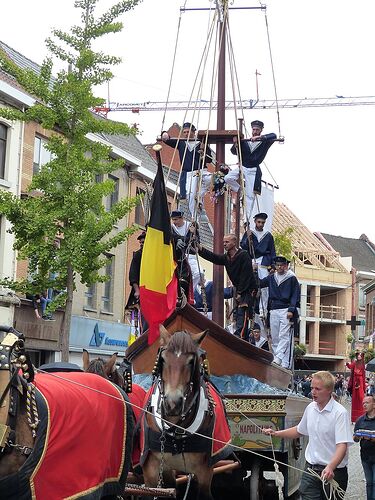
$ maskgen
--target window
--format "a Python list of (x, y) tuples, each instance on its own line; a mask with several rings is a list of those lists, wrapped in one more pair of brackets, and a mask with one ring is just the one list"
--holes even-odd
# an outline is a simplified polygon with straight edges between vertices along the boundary
[(5, 165), (6, 156), (7, 134), (7, 127), (3, 124), (0, 123), (0, 178), (4, 179), (5, 177)]
[(33, 170), (33, 174), (39, 173), (41, 167), (50, 161), (52, 157), (51, 152), (46, 149), (47, 141), (44, 139), (37, 136), (36, 135), (34, 143), (34, 149)]
[(89, 308), (90, 309), (96, 310), (96, 285), (95, 283), (90, 285), (87, 289), (85, 293), (86, 299), (86, 303), (85, 307)]
[(105, 312), (112, 312), (113, 308), (113, 288), (114, 266), (114, 257), (107, 255), (107, 263), (105, 269), (105, 275), (109, 278), (103, 285), (104, 289), (102, 298), (103, 306), (102, 310)]
[(144, 204), (145, 196), (146, 192), (140, 188), (136, 187), (136, 195), (142, 195), (143, 197), (135, 208), (135, 223), (140, 225), (141, 226), (145, 226), (145, 215)]
[(360, 285), (359, 288), (359, 307), (362, 309), (364, 309), (366, 305), (366, 296), (364, 291), (364, 287)]
[(108, 179), (113, 181), (114, 183), (114, 189), (112, 193), (107, 197), (107, 203), (106, 205), (107, 211), (111, 210), (112, 206), (118, 202), (119, 196), (119, 180), (118, 178), (114, 176), (109, 174)]

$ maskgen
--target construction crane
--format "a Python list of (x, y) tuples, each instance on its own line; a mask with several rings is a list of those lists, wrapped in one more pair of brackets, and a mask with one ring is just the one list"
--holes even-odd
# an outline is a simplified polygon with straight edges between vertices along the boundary
[[(265, 100), (253, 99), (249, 99), (241, 101), (225, 101), (225, 109), (233, 109), (237, 108), (246, 109), (307, 108), (337, 106), (356, 106), (375, 105), (375, 96), (360, 96), (354, 97), (334, 96), (336, 97), (321, 98), (281, 99), (277, 101), (274, 99)], [(196, 109), (203, 110), (217, 109), (217, 101), (212, 102), (212, 106), (209, 100), (192, 101), (190, 102), (181, 100), (165, 102), (161, 101), (151, 101), (127, 103), (114, 102), (110, 102), (109, 106), (97, 107), (93, 111), (106, 116), (109, 112), (116, 111), (125, 111), (135, 113), (139, 113), (145, 111), (166, 111), (192, 110)]]

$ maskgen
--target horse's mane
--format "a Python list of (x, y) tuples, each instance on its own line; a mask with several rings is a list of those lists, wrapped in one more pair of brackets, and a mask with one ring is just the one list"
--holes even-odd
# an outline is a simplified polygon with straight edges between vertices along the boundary
[(124, 388), (125, 383), (122, 374), (116, 368), (108, 377), (105, 371), (105, 361), (101, 358), (97, 358), (90, 361), (89, 365), (86, 371), (88, 373), (93, 373), (110, 380), (121, 388)]
[(91, 360), (87, 369), (86, 372), (91, 373), (93, 373), (105, 378), (108, 378), (104, 368), (105, 364), (105, 361), (101, 358), (96, 358), (98, 359)]
[(167, 352), (175, 352), (179, 351), (183, 354), (197, 354), (197, 346), (192, 339), (188, 332), (184, 331), (179, 331), (174, 333), (168, 343), (167, 348)]

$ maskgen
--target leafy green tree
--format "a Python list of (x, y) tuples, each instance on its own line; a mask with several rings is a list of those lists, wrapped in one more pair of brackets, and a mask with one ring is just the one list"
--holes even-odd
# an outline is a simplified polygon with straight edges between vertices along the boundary
[(289, 260), (292, 260), (293, 256), (292, 243), (291, 236), (293, 232), (293, 227), (289, 227), (281, 232), (277, 232), (273, 233), (274, 240), (275, 244), (276, 254), (281, 255), (285, 257)]
[(75, 7), (81, 9), (81, 25), (73, 26), (68, 33), (55, 28), (52, 32), (54, 38), (46, 42), (51, 53), (69, 66), (69, 70), (60, 71), (55, 78), (52, 74), (52, 58), (47, 58), (43, 63), (39, 74), (19, 67), (0, 51), (0, 68), (14, 76), (23, 88), (37, 99), (35, 104), (23, 112), (13, 109), (0, 108), (0, 116), (13, 120), (39, 123), (46, 129), (53, 131), (47, 147), (52, 154), (52, 160), (41, 168), (40, 173), (34, 176), (30, 186), (30, 196), (20, 199), (8, 192), (0, 191), (0, 213), (4, 214), (11, 223), (19, 259), (28, 259), (30, 273), (33, 277), (32, 283), (26, 279), (18, 281), (5, 280), (4, 284), (18, 291), (38, 292), (47, 288), (66, 290), (55, 305), (66, 305), (60, 337), (60, 346), (63, 361), (68, 359), (73, 296), (78, 277), (85, 286), (107, 279), (100, 272), (107, 262), (106, 253), (124, 241), (136, 228), (132, 227), (116, 232), (112, 228), (137, 204), (137, 199), (122, 199), (107, 212), (103, 205), (103, 197), (109, 196), (114, 189), (114, 183), (110, 180), (95, 182), (97, 177), (124, 167), (124, 160), (110, 160), (110, 148), (87, 139), (88, 133), (99, 133), (127, 135), (136, 132), (127, 125), (98, 118), (90, 110), (96, 106), (103, 105), (104, 100), (93, 95), (93, 87), (108, 81), (113, 77), (109, 67), (119, 63), (121, 59), (93, 51), (92, 44), (106, 34), (119, 32), (123, 25), (115, 19), (136, 5), (140, 0), (128, 0), (119, 2), (98, 18), (94, 17), (97, 0), (75, 0)]

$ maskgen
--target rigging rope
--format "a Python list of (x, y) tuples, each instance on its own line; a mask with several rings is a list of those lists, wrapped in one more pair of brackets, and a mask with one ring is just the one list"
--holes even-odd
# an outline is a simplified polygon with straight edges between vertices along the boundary
[(184, 11), (183, 9), (186, 6), (187, 0), (185, 0), (183, 7), (180, 10), (180, 15), (179, 17), (177, 31), (175, 45), (173, 58), (171, 72), (170, 76), (168, 89), (164, 112), (162, 120), (161, 129), (161, 133), (163, 130), (165, 121), (166, 113), (169, 101), (172, 82), (173, 77), (177, 51), (181, 21), (182, 15)]
[(270, 59), (272, 74), (274, 88), (276, 107), (277, 116), (278, 124), (279, 137), (281, 137), (282, 136), (281, 131), (281, 126), (280, 115), (278, 97), (277, 90), (275, 73), (273, 59), (271, 44), (269, 30), (267, 12), (265, 8), (264, 12), (268, 43)]

